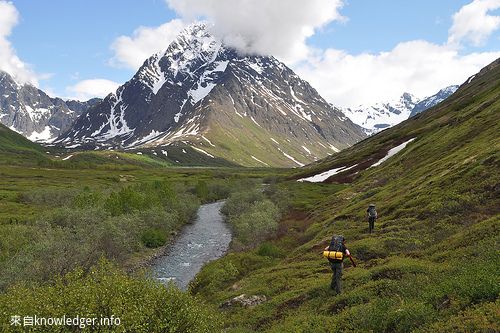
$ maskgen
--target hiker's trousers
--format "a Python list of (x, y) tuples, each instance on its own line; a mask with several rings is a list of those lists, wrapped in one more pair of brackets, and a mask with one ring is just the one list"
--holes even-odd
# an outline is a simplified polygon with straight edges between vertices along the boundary
[(331, 284), (331, 289), (335, 290), (337, 294), (341, 294), (341, 282), (343, 267), (343, 263), (341, 262), (330, 262), (331, 270), (332, 268), (333, 274)]
[(376, 218), (374, 217), (369, 217), (369, 232), (371, 233), (374, 229), (374, 223)]

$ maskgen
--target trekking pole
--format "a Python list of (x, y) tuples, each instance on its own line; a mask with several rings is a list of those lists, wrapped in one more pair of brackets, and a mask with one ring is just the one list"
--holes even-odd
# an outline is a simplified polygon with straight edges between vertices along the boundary
[(353, 259), (351, 255), (348, 256), (354, 268), (355, 266), (356, 268), (356, 264)]

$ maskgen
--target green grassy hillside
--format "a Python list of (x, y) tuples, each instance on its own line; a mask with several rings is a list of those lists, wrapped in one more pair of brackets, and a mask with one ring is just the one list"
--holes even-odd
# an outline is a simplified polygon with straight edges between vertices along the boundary
[[(266, 296), (268, 301), (253, 307), (232, 307), (225, 310), (227, 332), (492, 332), (500, 330), (500, 266), (499, 243), (500, 183), (500, 60), (498, 60), (462, 87), (450, 99), (410, 120), (367, 139), (349, 149), (300, 171), (277, 187), (288, 192), (292, 209), (282, 221), (275, 238), (251, 251), (233, 253), (218, 261), (207, 265), (191, 286), (192, 292), (216, 305), (241, 294)], [(346, 262), (344, 273), (344, 293), (336, 296), (329, 288), (331, 273), (328, 263), (321, 257), (321, 250), (327, 245), (332, 234), (343, 234), (359, 267), (354, 268)], [(321, 184), (297, 183), (296, 179), (335, 168), (355, 166), (351, 169), (334, 176)], [(364, 215), (368, 204), (376, 203), (379, 215), (374, 234), (368, 234)], [(387, 154), (388, 150), (414, 138), (401, 152), (376, 167), (368, 168)]]
[(21, 135), (0, 124), (0, 164), (35, 164), (46, 161), (49, 159), (44, 154), (43, 148), (39, 145), (30, 141)]
[(37, 143), (32, 142), (21, 135), (0, 124), (0, 165), (35, 166), (48, 168), (81, 169), (125, 170), (136, 169), (144, 169), (159, 167), (229, 167), (237, 165), (221, 158), (213, 157), (196, 150), (185, 144), (178, 144), (154, 149), (131, 151), (87, 151), (69, 150), (51, 147), (44, 147)]

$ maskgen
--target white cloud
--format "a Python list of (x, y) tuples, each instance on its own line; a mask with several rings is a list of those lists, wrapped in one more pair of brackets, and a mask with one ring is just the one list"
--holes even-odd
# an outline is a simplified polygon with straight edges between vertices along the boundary
[(393, 50), (376, 54), (369, 54), (351, 55), (340, 50), (329, 49), (295, 69), (298, 74), (314, 86), (324, 98), (335, 105), (344, 106), (357, 106), (361, 104), (370, 104), (381, 101), (397, 98), (404, 92), (409, 92), (421, 97), (432, 95), (440, 89), (450, 85), (464, 82), (467, 77), (477, 72), (483, 67), (500, 56), (500, 52), (473, 53), (468, 55), (460, 55), (457, 50), (448, 46), (442, 46), (423, 41), (400, 42)]
[(499, 17), (487, 15), (488, 11), (500, 8), (500, 0), (474, 0), (453, 15), (453, 25), (450, 29), (447, 43), (440, 45), (421, 40), (402, 42), (398, 44), (391, 50), (375, 54), (367, 53), (352, 55), (340, 50), (331, 49), (323, 50), (316, 50), (316, 54), (307, 61), (295, 67), (296, 72), (316, 87), (322, 96), (335, 105), (344, 106), (357, 106), (361, 104), (371, 104), (398, 98), (404, 92), (409, 92), (421, 97), (428, 96), (447, 86), (464, 82), (467, 77), (474, 74), (487, 64), (500, 57), (500, 51), (461, 54), (461, 43), (465, 40), (477, 45), (481, 44), (500, 26)]
[(31, 83), (38, 86), (38, 81), (35, 74), (17, 55), (8, 38), (11, 33), (13, 28), (18, 22), (19, 18), (19, 14), (12, 2), (0, 1), (0, 69), (10, 74), (20, 83)]
[[(449, 31), (449, 40), (441, 45), (421, 40), (400, 42), (391, 50), (379, 53), (365, 53), (353, 55), (341, 50), (331, 49), (322, 50), (314, 49), (307, 44), (307, 39), (332, 22), (347, 20), (339, 12), (343, 5), (344, 0), (163, 0), (187, 22), (202, 19), (214, 23), (214, 33), (228, 45), (247, 53), (272, 55), (282, 60), (308, 81), (329, 101), (337, 105), (354, 106), (397, 98), (404, 92), (409, 92), (421, 97), (431, 95), (446, 86), (460, 83), (490, 62), (499, 57), (500, 52), (489, 52), (464, 54), (460, 44), (467, 42), (478, 45), (485, 41), (500, 25), (498, 16), (492, 16), (491, 11), (500, 8), (500, 0), (474, 0), (453, 15), (453, 24)], [(121, 36), (111, 45), (115, 53), (112, 64), (136, 69), (152, 54), (166, 48), (185, 25), (179, 18), (157, 27), (141, 27), (135, 30), (132, 36)]]
[(492, 32), (500, 28), (500, 16), (488, 15), (489, 12), (500, 8), (500, 0), (475, 0), (470, 3), (462, 7), (458, 12), (453, 15), (453, 24), (449, 31), (449, 35), (448, 44), (457, 46), (464, 41), (469, 42), (476, 46), (482, 45)]
[(68, 98), (75, 99), (83, 101), (96, 97), (105, 97), (110, 93), (116, 91), (120, 83), (105, 79), (89, 79), (87, 80), (83, 80), (74, 85), (67, 88), (66, 87), (67, 91), (71, 97)]
[(154, 28), (150, 27), (138, 27), (133, 33), (132, 37), (126, 36), (120, 36), (114, 41), (111, 47), (115, 54), (111, 60), (111, 64), (136, 70), (143, 64), (145, 60), (153, 54), (166, 49), (184, 27), (183, 21), (175, 19), (171, 21)]
[(202, 19), (210, 21), (214, 24), (214, 33), (228, 45), (234, 47), (243, 52), (269, 55), (273, 55), (290, 63), (296, 62), (308, 57), (310, 50), (306, 43), (307, 38), (311, 37), (317, 30), (335, 20), (341, 21), (345, 19), (337, 12), (342, 6), (343, 0), (213, 0), (166, 0), (168, 5), (187, 20)]

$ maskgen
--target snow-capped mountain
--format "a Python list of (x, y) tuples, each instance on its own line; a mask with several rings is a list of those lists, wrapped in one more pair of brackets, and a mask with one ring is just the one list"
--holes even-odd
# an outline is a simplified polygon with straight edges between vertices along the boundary
[(103, 149), (164, 146), (181, 141), (205, 154), (218, 156), (243, 165), (266, 165), (297, 166), (305, 164), (344, 148), (366, 137), (361, 128), (354, 124), (339, 111), (333, 108), (305, 81), (301, 79), (290, 69), (273, 57), (239, 54), (234, 50), (223, 45), (210, 32), (210, 27), (203, 23), (197, 23), (186, 28), (166, 50), (147, 59), (131, 80), (119, 87), (115, 93), (109, 95), (100, 103), (83, 114), (67, 132), (57, 139), (56, 143), (69, 148), (80, 147)]
[(420, 113), (440, 103), (454, 93), (460, 87), (457, 85), (453, 85), (442, 89), (436, 94), (429, 97), (423, 99), (415, 105), (413, 109), (411, 110), (410, 117), (412, 117), (419, 113)]
[(32, 141), (49, 142), (53, 140), (63, 132), (69, 129), (71, 125), (82, 112), (99, 102), (99, 99), (94, 99), (87, 102), (72, 101), (68, 103), (59, 98), (51, 98), (41, 90), (29, 84), (19, 84), (6, 72), (0, 71), (0, 122), (15, 131), (23, 135)]
[(405, 93), (397, 100), (386, 102), (380, 102), (370, 106), (364, 105), (354, 108), (340, 108), (341, 111), (355, 123), (364, 128), (366, 133), (373, 134), (389, 127), (391, 127), (407, 119), (436, 105), (454, 93), (459, 87), (455, 85), (442, 89), (434, 95), (421, 99), (409, 93)]

